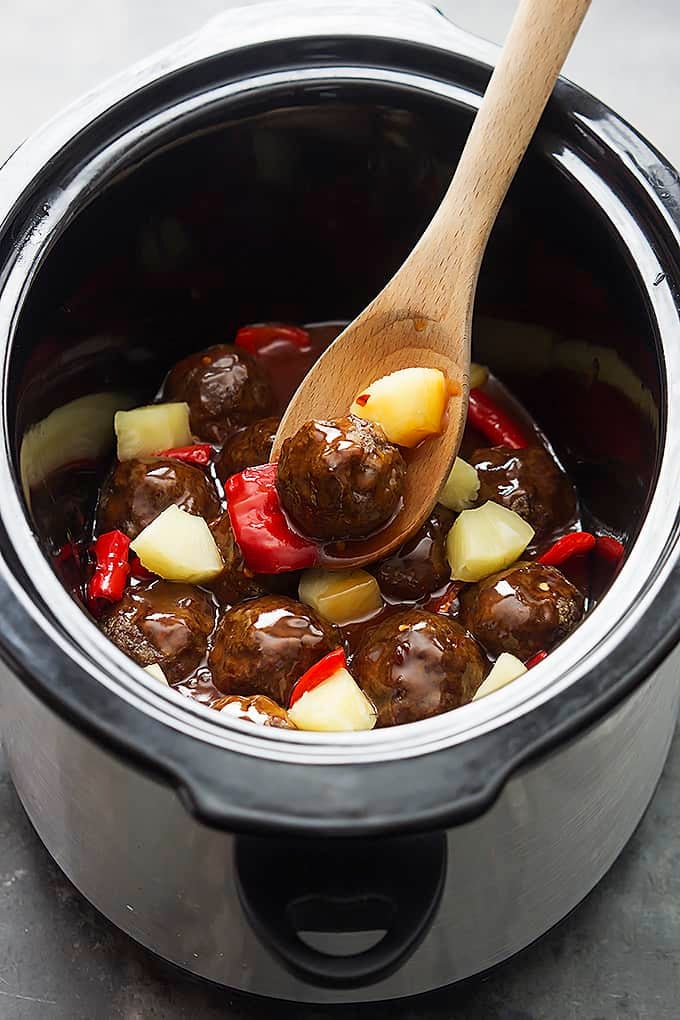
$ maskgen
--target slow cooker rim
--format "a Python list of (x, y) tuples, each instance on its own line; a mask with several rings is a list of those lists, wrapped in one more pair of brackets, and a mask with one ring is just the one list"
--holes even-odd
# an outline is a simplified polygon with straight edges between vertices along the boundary
[[(674, 643), (675, 639), (675, 634), (671, 631), (667, 631), (666, 635), (668, 640)], [(658, 647), (657, 651), (661, 651), (661, 655), (663, 652), (669, 641), (665, 641), (663, 645)], [(619, 122), (620, 122), (620, 118), (617, 118), (615, 114), (611, 114), (612, 118)], [(314, 824), (318, 824), (318, 820), (315, 815)], [(360, 767), (361, 769), (365, 769), (367, 766), (362, 764)], [(18, 663), (15, 659), (15, 665), (18, 665)], [(309, 766), (305, 765), (304, 768), (309, 768)], [(646, 150), (649, 152), (652, 150)], [(33, 677), (35, 683), (35, 677)], [(436, 754), (440, 754), (437, 751)], [(455, 750), (454, 748), (450, 750)], [(571, 89), (572, 87), (568, 87)], [(3, 602), (5, 601), (3, 598)], [(460, 748), (460, 744), (458, 747)], [(601, 105), (600, 108), (601, 111)], [(677, 591), (676, 594), (677, 596)]]

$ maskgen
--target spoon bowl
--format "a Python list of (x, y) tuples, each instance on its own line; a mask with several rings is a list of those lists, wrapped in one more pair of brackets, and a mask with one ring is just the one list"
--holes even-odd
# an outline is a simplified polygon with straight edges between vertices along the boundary
[[(276, 460), (284, 438), (294, 433), (311, 418), (330, 419), (346, 415), (356, 395), (373, 379), (415, 365), (439, 369), (453, 382), (460, 384), (460, 394), (450, 396), (443, 431), (409, 450), (402, 450), (407, 466), (402, 507), (389, 524), (369, 538), (325, 545), (321, 554), (322, 565), (332, 569), (362, 566), (399, 547), (422, 524), (424, 500), (431, 507), (453, 463), (465, 423), (469, 363), (455, 359), (449, 333), (439, 322), (405, 314), (390, 319), (380, 314), (372, 315), (370, 308), (346, 328), (310, 370), (283, 418), (276, 437), (271, 459)], [(331, 391), (327, 386), (329, 376), (337, 381)]]

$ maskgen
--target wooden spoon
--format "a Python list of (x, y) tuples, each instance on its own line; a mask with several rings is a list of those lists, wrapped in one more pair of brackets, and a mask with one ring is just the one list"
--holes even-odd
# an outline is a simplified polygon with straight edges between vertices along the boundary
[(432, 221), (409, 256), (384, 289), (336, 339), (305, 377), (284, 414), (274, 442), (271, 460), (277, 460), (284, 440), (312, 418), (330, 419), (347, 415), (354, 398), (375, 379), (402, 368), (424, 366), (439, 368), (461, 386), (461, 394), (450, 399), (446, 429), (407, 454), (407, 472), (403, 508), (390, 525), (369, 539), (349, 542), (328, 566), (357, 566), (376, 560), (400, 546), (427, 518), (457, 454), (465, 423), (469, 382), (471, 322), (478, 274), (488, 237), (507, 191), (530, 140), (591, 0), (521, 0), (448, 190)]

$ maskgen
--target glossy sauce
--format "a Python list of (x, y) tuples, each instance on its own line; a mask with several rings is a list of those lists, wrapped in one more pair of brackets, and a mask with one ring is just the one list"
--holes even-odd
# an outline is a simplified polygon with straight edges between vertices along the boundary
[(282, 414), (296, 390), (313, 364), (340, 333), (345, 326), (345, 322), (332, 321), (304, 326), (310, 337), (309, 348), (301, 349), (294, 342), (287, 340), (278, 340), (259, 351), (258, 358), (263, 362), (269, 373), (277, 404), (277, 413)]
[(158, 579), (150, 582), (133, 580), (111, 614), (105, 611), (102, 620), (102, 629), (126, 652), (137, 646), (142, 656), (142, 665), (148, 665), (158, 660), (157, 649), (163, 649), (162, 668), (169, 682), (177, 682), (201, 665), (203, 642), (213, 631), (217, 615), (217, 605), (210, 594), (187, 584), (178, 584)]
[[(308, 348), (301, 349), (291, 341), (276, 341), (258, 353), (272, 380), (279, 412), (283, 411), (309, 368), (343, 328), (343, 323), (333, 322), (307, 326), (311, 339)], [(368, 641), (375, 630), (392, 615), (414, 606), (455, 618), (459, 615), (458, 593), (462, 584), (446, 581), (437, 591), (421, 598), (405, 599), (384, 598), (383, 607), (370, 618), (341, 628), (351, 661), (362, 644)], [(207, 662), (214, 636), (214, 629), (208, 640), (208, 654), (204, 655), (189, 676), (173, 685), (183, 694), (209, 707), (224, 699), (224, 695), (213, 683)], [(159, 605), (158, 611), (146, 616), (141, 628), (166, 647), (179, 647), (186, 642), (186, 627), (172, 618), (175, 605)], [(588, 601), (611, 580), (612, 571), (577, 558), (566, 566), (564, 572), (581, 590)], [(523, 408), (496, 379), (490, 378), (486, 387), (495, 400), (513, 416), (551, 457), (555, 456), (546, 438)], [(86, 550), (82, 546), (76, 551), (83, 566), (79, 567), (77, 558), (69, 557), (54, 564), (63, 579), (69, 578), (69, 587), (81, 599), (92, 568)], [(463, 434), (460, 455), (467, 458), (474, 450), (491, 446), (487, 439), (468, 426)], [(427, 564), (432, 542), (425, 537), (408, 552), (407, 562)], [(282, 593), (297, 599), (297, 575), (281, 575)], [(258, 710), (251, 705), (240, 707), (234, 702), (226, 711), (244, 720)], [(208, 469), (208, 475), (215, 484), (220, 504), (224, 507), (223, 487), (216, 475), (214, 463)], [(334, 547), (327, 546), (322, 555), (329, 561), (343, 556), (343, 546), (336, 543)], [(528, 550), (530, 555), (541, 551), (551, 543), (547, 539)], [(575, 528), (580, 524), (578, 511), (568, 527)], [(594, 586), (593, 575), (599, 571), (603, 578)], [(140, 582), (132, 579), (130, 583), (133, 592)], [(209, 595), (217, 617), (217, 602)], [(73, 581), (80, 573), (80, 589)]]
[(246, 697), (236, 695), (224, 697), (214, 704), (214, 708), (230, 718), (253, 723), (257, 725), (271, 726), (277, 728), (294, 729), (288, 719), (286, 711), (270, 699), (261, 695)]

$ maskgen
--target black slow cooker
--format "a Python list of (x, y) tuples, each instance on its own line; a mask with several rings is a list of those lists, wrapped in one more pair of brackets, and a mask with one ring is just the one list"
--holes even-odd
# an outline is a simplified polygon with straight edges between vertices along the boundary
[[(147, 400), (163, 371), (180, 355), (227, 337), (241, 321), (349, 319), (376, 293), (418, 237), (443, 194), (493, 64), (496, 49), (461, 32), (434, 9), (408, 0), (375, 0), (371, 5), (295, 0), (231, 12), (77, 103), (16, 152), (0, 173), (0, 325), (3, 437), (0, 459), (0, 576), (3, 737), (14, 782), (28, 814), (50, 852), (82, 893), (131, 937), (193, 973), (234, 988), (299, 1001), (349, 1002), (411, 995), (465, 978), (505, 959), (548, 929), (584, 897), (617, 857), (650, 801), (674, 730), (678, 704), (676, 643), (680, 626), (678, 495), (680, 479), (680, 183), (667, 162), (612, 112), (569, 82), (560, 81), (495, 228), (482, 269), (473, 332), (474, 353), (508, 383), (548, 433), (578, 486), (588, 518), (626, 539), (627, 557), (610, 589), (576, 633), (519, 684), (444, 716), (368, 734), (333, 735), (257, 729), (225, 718), (158, 685), (108, 642), (64, 588), (52, 562), (65, 528), (77, 528), (80, 491), (62, 482), (67, 465), (108, 451), (114, 402)], [(595, 382), (607, 386), (608, 402), (593, 399)]]

